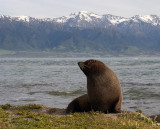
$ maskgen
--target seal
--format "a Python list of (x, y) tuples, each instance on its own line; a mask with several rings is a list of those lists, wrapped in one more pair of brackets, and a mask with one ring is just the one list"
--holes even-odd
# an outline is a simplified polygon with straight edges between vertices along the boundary
[(105, 113), (116, 113), (121, 112), (122, 102), (122, 92), (120, 83), (118, 78), (116, 74), (106, 65), (103, 62), (96, 60), (91, 59), (84, 62), (78, 62), (78, 64), (80, 68), (86, 76), (87, 78), (87, 90), (89, 103), (91, 104), (91, 108), (95, 111), (101, 111)]
[(88, 95), (86, 94), (83, 95), (75, 99), (71, 102), (69, 104), (66, 110), (66, 114), (78, 112), (86, 112), (91, 111), (91, 106), (88, 99)]

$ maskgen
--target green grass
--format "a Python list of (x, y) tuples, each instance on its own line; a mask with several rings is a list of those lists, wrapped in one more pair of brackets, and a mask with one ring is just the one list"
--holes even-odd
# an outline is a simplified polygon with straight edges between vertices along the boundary
[(5, 129), (53, 129), (57, 128), (64, 129), (75, 129), (79, 128), (86, 129), (103, 129), (101, 128), (110, 129), (160, 129), (160, 127), (157, 126), (156, 122), (154, 122), (150, 119), (147, 118), (140, 113), (129, 113), (109, 114), (104, 114), (99, 112), (81, 113), (76, 113), (69, 115), (57, 115), (49, 114), (56, 111), (54, 108), (50, 108), (50, 113), (48, 112), (45, 113), (39, 112), (47, 107), (43, 107), (42, 105), (32, 104), (21, 106), (13, 106), (9, 104), (6, 105), (4, 105), (0, 106), (0, 128)]
[(6, 50), (0, 49), (0, 55), (13, 54), (15, 54), (15, 52), (13, 51)]

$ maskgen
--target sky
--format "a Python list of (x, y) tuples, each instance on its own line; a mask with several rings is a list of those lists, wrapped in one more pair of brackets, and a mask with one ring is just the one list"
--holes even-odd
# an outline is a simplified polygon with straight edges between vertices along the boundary
[(126, 17), (127, 18), (131, 17), (135, 15), (145, 15), (154, 14), (160, 16), (160, 0), (0, 0), (0, 13), (1, 15), (20, 16), (28, 16), (40, 18), (54, 18), (63, 16), (67, 16), (71, 14), (76, 12), (83, 11), (92, 12), (101, 15), (106, 14), (110, 14), (118, 16)]

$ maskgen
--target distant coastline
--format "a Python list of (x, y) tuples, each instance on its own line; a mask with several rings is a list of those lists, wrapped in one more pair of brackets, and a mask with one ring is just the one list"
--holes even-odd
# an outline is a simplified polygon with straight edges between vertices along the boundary
[(144, 52), (140, 53), (124, 54), (126, 53), (122, 54), (118, 54), (114, 53), (112, 54), (108, 54), (105, 52), (87, 52), (89, 53), (81, 52), (55, 52), (39, 51), (16, 51), (2, 50), (1, 48), (0, 53), (0, 58), (10, 57), (17, 58), (23, 57), (30, 58), (28, 57), (40, 58), (44, 58), (42, 57), (47, 58), (82, 58), (80, 57), (93, 58), (110, 57), (156, 57), (160, 56), (160, 52)]

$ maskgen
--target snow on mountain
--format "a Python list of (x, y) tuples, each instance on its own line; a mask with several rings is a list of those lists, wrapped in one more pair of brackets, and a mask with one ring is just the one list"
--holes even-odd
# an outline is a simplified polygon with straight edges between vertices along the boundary
[(160, 17), (159, 17), (155, 15), (147, 15), (143, 16), (139, 15), (137, 15), (131, 18), (131, 19), (136, 22), (141, 22), (139, 21), (149, 23), (156, 26), (159, 25), (160, 25)]
[(25, 16), (13, 17), (6, 15), (0, 15), (0, 18), (3, 19), (7, 19), (11, 21), (13, 20), (16, 21), (20, 21), (29, 22), (31, 17), (27, 16)]
[(82, 12), (77, 13), (79, 14), (75, 13), (70, 16), (74, 16), (72, 17), (78, 18), (78, 20), (84, 20), (88, 22), (91, 22), (92, 20), (92, 19), (88, 12), (86, 11), (80, 11)]
[(104, 19), (108, 19), (111, 23), (115, 25), (116, 24), (118, 24), (122, 22), (129, 21), (131, 19), (122, 17), (119, 16), (116, 16), (108, 14), (104, 15), (103, 16)]
[(65, 16), (59, 18), (57, 18), (53, 21), (60, 23), (65, 23), (69, 18)]
[(1, 15), (0, 13), (0, 18), (11, 17), (7, 15)]
[(0, 15), (0, 18), (4, 18), (5, 15)]
[(118, 16), (116, 16), (108, 14), (102, 15), (98, 15), (94, 13), (89, 13), (86, 11), (81, 11), (81, 12), (70, 14), (72, 15), (66, 16), (65, 16), (58, 18), (55, 19), (55, 22), (61, 23), (66, 24), (64, 23), (69, 23), (70, 21), (70, 23), (74, 21), (74, 25), (76, 21), (77, 23), (78, 24), (83, 21), (83, 22), (92, 23), (94, 22), (94, 24), (97, 23), (104, 22), (102, 23), (106, 22), (108, 25), (110, 22), (110, 25), (115, 25), (119, 24), (123, 22), (127, 22), (133, 20), (131, 21), (138, 22), (144, 22), (149, 23), (155, 26), (160, 25), (160, 17), (159, 17), (155, 15), (149, 15), (141, 16), (137, 15), (130, 18), (126, 18)]
[(18, 21), (27, 22), (35, 21), (52, 22), (67, 25), (71, 27), (88, 27), (86, 26), (95, 27), (105, 27), (111, 25), (117, 25), (124, 22), (125, 23), (130, 23), (127, 21), (139, 22), (143, 22), (151, 24), (155, 26), (160, 26), (160, 17), (156, 15), (146, 15), (144, 16), (136, 15), (130, 18), (126, 18), (118, 16), (110, 15), (111, 14), (99, 15), (94, 13), (90, 13), (86, 11), (80, 11), (82, 12), (73, 13), (68, 16), (65, 16), (57, 18), (45, 18), (41, 19), (39, 18), (35, 18), (27, 16), (12, 17), (5, 15), (0, 15), (1, 20), (2, 19), (7, 18), (11, 21), (14, 20)]
[(84, 20), (90, 22), (94, 19), (100, 19), (103, 17), (101, 16), (93, 13), (89, 13), (86, 11), (82, 11), (77, 14), (75, 13), (76, 14), (72, 14), (76, 17), (79, 17), (80, 20)]
[(13, 18), (7, 15), (0, 15), (0, 19), (5, 19), (6, 18), (11, 21), (12, 19)]
[(28, 22), (30, 21), (30, 17), (28, 16), (18, 16), (20, 17), (15, 17), (16, 20)]
[(64, 23), (69, 21), (71, 19), (78, 19), (78, 21), (84, 20), (85, 21), (90, 22), (94, 19), (100, 19), (103, 17), (101, 16), (93, 13), (89, 13), (86, 11), (80, 11), (82, 12), (74, 13), (70, 14), (69, 16), (65, 16), (58, 18), (57, 17), (55, 21), (60, 23)]

